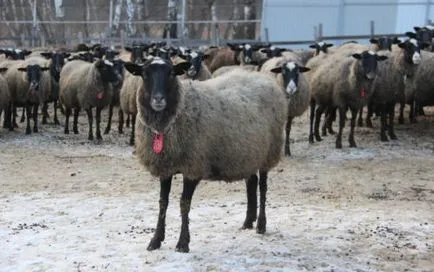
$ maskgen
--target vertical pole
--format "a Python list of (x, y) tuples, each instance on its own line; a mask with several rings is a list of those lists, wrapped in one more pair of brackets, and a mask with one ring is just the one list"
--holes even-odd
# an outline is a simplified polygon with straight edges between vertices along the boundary
[[(345, 15), (345, 4), (346, 4), (345, 0), (340, 0), (339, 3), (338, 13), (337, 28), (337, 33), (335, 33), (339, 36), (343, 36), (344, 34)], [(337, 41), (339, 40), (335, 41), (335, 45), (337, 45), (341, 43), (341, 41)]]
[(109, 32), (110, 30), (109, 34), (112, 30), (113, 28), (113, 0), (110, 0), (109, 13)]
[(429, 20), (431, 5), (431, 0), (426, 0), (426, 4), (425, 19), (426, 24), (430, 24), (430, 20)]
[(372, 39), (375, 35), (375, 21), (371, 20), (370, 23), (370, 33)]
[(320, 23), (318, 28), (318, 32), (319, 40), (322, 40), (323, 38), (323, 25), (324, 24)]
[(183, 42), (186, 37), (186, 28), (185, 24), (186, 18), (186, 0), (182, 0), (181, 20), (181, 40), (182, 38)]
[(268, 27), (267, 27), (265, 28), (264, 29), (265, 39), (266, 43), (269, 43), (269, 34)]
[(37, 24), (37, 9), (36, 11), (37, 5), (37, 0), (34, 0), (33, 3), (32, 12), (33, 20), (32, 31), (32, 35), (31, 46), (34, 47), (35, 45), (36, 32)]

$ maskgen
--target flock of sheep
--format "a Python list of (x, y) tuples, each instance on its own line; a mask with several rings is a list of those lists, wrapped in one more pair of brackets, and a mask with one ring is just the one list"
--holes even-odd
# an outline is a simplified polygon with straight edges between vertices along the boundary
[[(165, 237), (165, 221), (172, 176), (179, 173), (183, 174), (184, 187), (180, 201), (182, 220), (181, 232), (176, 250), (188, 253), (190, 239), (188, 215), (194, 190), (201, 179), (232, 181), (245, 179), (247, 190), (247, 212), (243, 228), (251, 229), (255, 220), (258, 234), (266, 231), (265, 207), (268, 171), (278, 163), (284, 150), (285, 155), (290, 156), (289, 136), (293, 118), (302, 115), (310, 105), (310, 142), (321, 141), (320, 128), (321, 114), (325, 114), (321, 134), (334, 133), (332, 124), (339, 111), (339, 128), (336, 139), (336, 148), (342, 148), (342, 136), (347, 110), (351, 110), (349, 145), (356, 148), (354, 135), (357, 116), (359, 125), (363, 124), (363, 106), (367, 106), (366, 126), (372, 126), (371, 118), (374, 113), (381, 118), (380, 140), (385, 141), (397, 138), (394, 131), (395, 104), (411, 104), (410, 121), (423, 112), (423, 106), (432, 105), (431, 85), (433, 87), (434, 53), (430, 52), (434, 30), (428, 26), (415, 28), (416, 33), (408, 32), (408, 39), (402, 41), (390, 37), (372, 38), (370, 46), (351, 42), (336, 47), (324, 42), (317, 42), (308, 50), (293, 51), (264, 44), (230, 44), (224, 47), (211, 47), (195, 50), (158, 43), (134, 45), (120, 51), (99, 45), (91, 47), (81, 44), (71, 51), (38, 49), (28, 50), (2, 49), (3, 56), (0, 62), (0, 113), (4, 111), (4, 127), (13, 130), (16, 126), (17, 108), (24, 107), (27, 118), (26, 134), (32, 133), (30, 122), (33, 118), (33, 133), (38, 131), (38, 107), (42, 105), (42, 123), (46, 123), (48, 103), (54, 102), (54, 122), (58, 125), (57, 108), (65, 115), (65, 134), (69, 133), (69, 118), (73, 112), (73, 133), (78, 133), (78, 119), (81, 108), (87, 112), (89, 127), (88, 140), (94, 140), (92, 108), (96, 108), (96, 140), (102, 140), (100, 125), (102, 109), (109, 107), (109, 119), (104, 133), (110, 133), (113, 108), (119, 106), (119, 133), (123, 133), (124, 119), (131, 125), (130, 145), (135, 145), (137, 157), (151, 174), (160, 178), (160, 207), (156, 231), (147, 250), (158, 249)], [(257, 187), (260, 191), (259, 216), (257, 212)], [(401, 110), (400, 123), (404, 119)]]

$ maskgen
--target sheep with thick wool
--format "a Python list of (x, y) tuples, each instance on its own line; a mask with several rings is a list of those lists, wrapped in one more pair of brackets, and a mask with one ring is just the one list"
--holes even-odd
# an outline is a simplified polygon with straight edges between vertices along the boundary
[(243, 227), (251, 228), (257, 217), (257, 201), (256, 194), (258, 183), (257, 173), (259, 170), (260, 208), (257, 226), (257, 233), (264, 233), (266, 229), (265, 204), (267, 183), (267, 174), (279, 161), (282, 155), (284, 127), (287, 115), (287, 108), (285, 94), (272, 77), (255, 72), (235, 71), (221, 77), (204, 81), (183, 81), (175, 76), (183, 73), (188, 67), (182, 63), (174, 66), (158, 57), (147, 61), (144, 65), (126, 64), (126, 69), (143, 79), (142, 86), (137, 93), (138, 119), (136, 137), (136, 154), (141, 162), (152, 175), (160, 178), (160, 211), (156, 230), (147, 250), (158, 249), (165, 237), (165, 221), (172, 176), (179, 173), (183, 174), (184, 187), (180, 202), (182, 219), (181, 234), (175, 250), (188, 253), (190, 238), (188, 218), (192, 196), (197, 185), (201, 179), (231, 181), (246, 179), (248, 202), (247, 215)]

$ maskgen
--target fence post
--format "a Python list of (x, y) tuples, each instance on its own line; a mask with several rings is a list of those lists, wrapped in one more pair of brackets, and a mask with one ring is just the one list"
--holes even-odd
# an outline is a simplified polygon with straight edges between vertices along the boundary
[(322, 40), (323, 38), (323, 25), (324, 24), (320, 23), (318, 28), (318, 32), (319, 40)]
[(370, 23), (370, 31), (371, 37), (374, 37), (375, 35), (375, 21), (371, 20)]
[(269, 43), (269, 32), (268, 28), (264, 28), (265, 39), (266, 43)]
[(37, 17), (36, 19), (37, 13), (37, 0), (35, 0), (33, 1), (32, 14), (33, 20), (32, 29), (32, 33), (31, 46), (34, 47), (35, 45), (36, 32), (37, 24)]
[(315, 24), (313, 27), (314, 40), (317, 42), (319, 41), (318, 36), (318, 28)]
[(124, 48), (125, 44), (125, 30), (121, 29), (120, 34), (120, 43), (122, 48)]
[(109, 13), (109, 28), (108, 33), (111, 37), (111, 33), (113, 28), (113, 0), (110, 0)]
[(81, 43), (84, 43), (83, 34), (82, 32), (78, 32), (78, 33), (77, 37), (79, 41), (77, 42)]

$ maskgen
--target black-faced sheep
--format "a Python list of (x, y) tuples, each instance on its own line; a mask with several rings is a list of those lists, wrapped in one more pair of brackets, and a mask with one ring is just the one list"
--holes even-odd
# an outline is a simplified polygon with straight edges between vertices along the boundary
[(136, 139), (136, 153), (141, 162), (152, 175), (160, 178), (160, 211), (156, 230), (147, 250), (154, 250), (160, 247), (165, 237), (165, 221), (172, 176), (177, 173), (183, 174), (184, 187), (180, 202), (182, 219), (181, 234), (175, 250), (188, 253), (190, 240), (189, 223), (189, 213), (193, 194), (196, 187), (201, 179), (232, 181), (243, 179), (247, 180), (248, 203), (247, 214), (243, 227), (250, 228), (257, 217), (257, 202), (256, 192), (258, 184), (257, 171), (259, 170), (260, 207), (257, 228), (257, 233), (264, 233), (266, 229), (265, 207), (267, 184), (267, 174), (280, 160), (283, 147), (283, 131), (287, 115), (287, 108), (285, 94), (272, 78), (266, 75), (241, 71), (235, 71), (225, 76), (205, 81), (183, 81), (176, 77), (187, 69), (184, 63), (173, 66), (168, 62), (158, 58), (154, 58), (143, 65), (126, 64), (126, 69), (143, 78), (142, 87), (137, 94), (138, 117)]
[(105, 60), (99, 60), (93, 63), (83, 62), (85, 61), (76, 60), (67, 63), (63, 68), (60, 75), (60, 101), (65, 109), (66, 120), (65, 123), (65, 134), (69, 134), (69, 119), (72, 109), (74, 109), (74, 115), (73, 132), (78, 135), (78, 127), (77, 125), (80, 109), (84, 109), (87, 113), (89, 125), (88, 140), (94, 140), (92, 127), (93, 121), (92, 108), (96, 107), (96, 139), (102, 140), (100, 129), (101, 113), (102, 109), (111, 103), (111, 92), (110, 83), (122, 82), (122, 76), (116, 71), (112, 62)]
[[(340, 56), (335, 52), (333, 60), (322, 65), (311, 75), (309, 84), (310, 84), (312, 92), (309, 141), (312, 143), (315, 135), (317, 142), (321, 140), (319, 133), (319, 126), (321, 115), (328, 106), (332, 110), (339, 109), (339, 130), (336, 141), (336, 148), (342, 148), (342, 134), (345, 123), (346, 113), (350, 108), (352, 114), (351, 123), (351, 129), (349, 137), (350, 147), (356, 147), (354, 136), (354, 128), (358, 112), (361, 106), (365, 104), (368, 98), (371, 84), (376, 75), (377, 69), (377, 62), (388, 58), (384, 56), (378, 56), (375, 52), (369, 51), (364, 51), (361, 53), (356, 53), (348, 58), (346, 52)], [(315, 127), (313, 130), (313, 121), (315, 118)], [(315, 112), (316, 103), (318, 107)]]
[(182, 79), (187, 79), (203, 81), (211, 78), (212, 76), (206, 65), (203, 62), (204, 58), (204, 54), (201, 52), (191, 51), (186, 57), (186, 61), (190, 63), (191, 64), (187, 71), (184, 75), (181, 76)]

